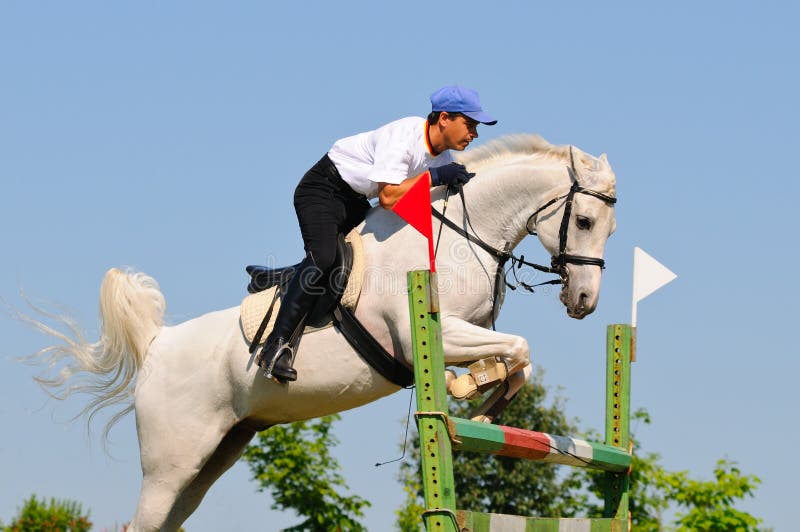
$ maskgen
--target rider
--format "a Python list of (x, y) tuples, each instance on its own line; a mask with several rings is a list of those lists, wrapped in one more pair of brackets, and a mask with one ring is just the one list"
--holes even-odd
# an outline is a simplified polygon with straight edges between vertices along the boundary
[(391, 122), (375, 130), (340, 139), (304, 176), (295, 190), (294, 204), (304, 242), (306, 256), (287, 286), (274, 326), (259, 355), (258, 362), (268, 378), (275, 378), (281, 382), (296, 381), (297, 373), (292, 366), (292, 347), (287, 343), (293, 333), (312, 309), (326, 274), (332, 269), (336, 258), (338, 234), (347, 233), (364, 219), (371, 206), (368, 200), (377, 197), (381, 206), (389, 210), (419, 179), (430, 180), (431, 186), (463, 184), (471, 178), (464, 166), (454, 162), (449, 150), (463, 151), (477, 135), (477, 124), (495, 125), (497, 121), (483, 111), (476, 91), (458, 86), (446, 86), (431, 94), (432, 111), (427, 118), (408, 117)]

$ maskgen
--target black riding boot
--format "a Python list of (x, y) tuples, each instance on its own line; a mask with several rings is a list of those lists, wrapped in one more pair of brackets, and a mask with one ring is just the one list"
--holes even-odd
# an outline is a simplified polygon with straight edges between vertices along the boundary
[(296, 329), (303, 325), (306, 317), (311, 311), (318, 296), (320, 282), (322, 274), (310, 254), (301, 262), (300, 267), (289, 282), (285, 292), (281, 299), (281, 304), (274, 327), (270, 333), (259, 356), (259, 364), (267, 378), (274, 378), (283, 383), (297, 380), (297, 373), (292, 366), (294, 355), (294, 347), (288, 343)]

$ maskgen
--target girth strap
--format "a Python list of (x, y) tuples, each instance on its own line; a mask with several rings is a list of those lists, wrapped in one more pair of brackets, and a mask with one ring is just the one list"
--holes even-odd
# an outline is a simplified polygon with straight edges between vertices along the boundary
[(384, 349), (382, 345), (367, 331), (350, 310), (338, 304), (333, 312), (334, 324), (360, 356), (374, 369), (385, 378), (396, 385), (406, 388), (414, 384), (414, 372), (402, 364)]

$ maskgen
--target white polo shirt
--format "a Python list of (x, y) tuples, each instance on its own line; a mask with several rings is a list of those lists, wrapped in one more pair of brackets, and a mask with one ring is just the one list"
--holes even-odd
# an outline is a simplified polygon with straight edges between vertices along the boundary
[(378, 195), (378, 182), (397, 184), (410, 177), (415, 177), (430, 167), (442, 166), (453, 161), (450, 151), (446, 149), (442, 154), (434, 155), (428, 136), (426, 119), (417, 117), (407, 117), (389, 123), (377, 129), (338, 140), (327, 154), (337, 168), (342, 178), (354, 191), (363, 195), (370, 199)]

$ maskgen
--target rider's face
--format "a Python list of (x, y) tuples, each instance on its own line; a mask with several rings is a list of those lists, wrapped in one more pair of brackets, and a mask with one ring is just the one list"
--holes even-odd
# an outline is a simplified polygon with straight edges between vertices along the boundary
[(442, 127), (443, 138), (447, 148), (452, 150), (463, 151), (473, 139), (478, 138), (477, 126), (479, 122), (460, 114), (455, 114), (451, 115), (443, 112), (440, 118), (440, 123)]

